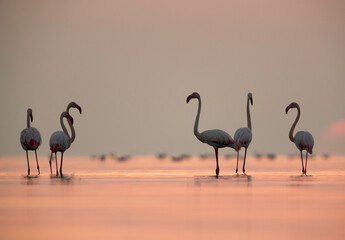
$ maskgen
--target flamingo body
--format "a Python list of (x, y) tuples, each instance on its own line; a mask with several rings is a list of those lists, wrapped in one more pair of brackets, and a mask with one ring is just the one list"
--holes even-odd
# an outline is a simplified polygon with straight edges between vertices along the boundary
[(29, 162), (28, 151), (30, 150), (35, 152), (36, 162), (37, 166), (38, 174), (40, 174), (40, 172), (37, 154), (37, 150), (41, 143), (41, 136), (39, 132), (36, 128), (30, 126), (30, 122), (34, 121), (33, 120), (32, 109), (29, 108), (27, 111), (27, 128), (26, 128), (21, 131), (20, 138), (20, 142), (22, 147), (26, 152), (27, 161), (28, 169), (28, 175), (30, 175), (30, 167)]
[(62, 131), (56, 131), (51, 135), (49, 143), (50, 149), (53, 152), (51, 153), (59, 152), (63, 152), (68, 149), (70, 145), (68, 136)]
[(314, 146), (314, 141), (313, 137), (309, 132), (305, 131), (300, 131), (296, 133), (294, 138), (295, 140), (295, 144), (297, 148), (301, 151), (305, 150), (310, 154), (312, 154), (313, 144)]
[(230, 146), (228, 145), (230, 144), (234, 142), (234, 141), (230, 135), (224, 131), (218, 129), (214, 129), (212, 130), (207, 130), (200, 133), (201, 137), (201, 141), (215, 148), (222, 148)]
[(24, 150), (36, 150), (41, 144), (41, 136), (39, 132), (36, 128), (32, 127), (28, 127), (30, 128), (23, 129), (21, 133), (20, 138), (21, 145)]
[(51, 174), (52, 172), (51, 161), (53, 153), (55, 153), (56, 169), (56, 175), (58, 176), (57, 156), (57, 152), (61, 152), (60, 174), (62, 177), (62, 171), (63, 155), (66, 150), (70, 147), (71, 143), (71, 139), (63, 122), (63, 118), (66, 118), (69, 125), (72, 133), (74, 132), (73, 123), (73, 119), (68, 112), (63, 112), (60, 117), (60, 123), (63, 130), (64, 131), (57, 131), (52, 134), (49, 141), (49, 144), (51, 152), (50, 160), (49, 161)]
[[(294, 144), (295, 142), (296, 147), (300, 150), (302, 167), (302, 174), (306, 174), (307, 165), (308, 153), (312, 154), (313, 147), (314, 145), (314, 141), (313, 137), (309, 132), (305, 131), (301, 131), (297, 132), (294, 137), (293, 134), (294, 130), (299, 120), (301, 113), (300, 106), (296, 103), (294, 102), (287, 106), (285, 110), (286, 114), (287, 114), (290, 109), (293, 108), (297, 108), (297, 115), (295, 120), (291, 127), (289, 134), (289, 138)], [(303, 162), (303, 156), (302, 151), (306, 149), (306, 153), (305, 164)]]
[(234, 140), (242, 147), (243, 147), (247, 148), (251, 142), (252, 138), (252, 133), (250, 129), (246, 127), (242, 127), (242, 128), (237, 129), (234, 136)]
[[(235, 140), (240, 147), (240, 148), (243, 147), (245, 148), (245, 151), (243, 163), (243, 173), (245, 173), (245, 169), (246, 157), (247, 149), (249, 146), (251, 142), (252, 138), (252, 132), (251, 127), (252, 129), (251, 123), (251, 119), (250, 115), (249, 104), (253, 105), (252, 93), (248, 93), (247, 98), (247, 127), (242, 127), (236, 130), (234, 137)], [(237, 157), (236, 174), (238, 171), (238, 166), (239, 154), (239, 150), (237, 153)]]
[(215, 152), (216, 160), (216, 176), (217, 178), (219, 174), (218, 153), (218, 148), (230, 147), (238, 151), (240, 147), (238, 145), (231, 137), (229, 134), (219, 129), (207, 130), (200, 133), (198, 129), (200, 115), (201, 107), (201, 100), (200, 96), (196, 91), (188, 96), (186, 101), (188, 105), (190, 100), (194, 98), (198, 99), (199, 104), (194, 126), (194, 134), (201, 142), (206, 143), (214, 148)]

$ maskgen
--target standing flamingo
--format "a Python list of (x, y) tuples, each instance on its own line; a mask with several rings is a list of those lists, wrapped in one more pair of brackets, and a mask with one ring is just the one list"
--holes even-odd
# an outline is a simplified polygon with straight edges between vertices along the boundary
[(39, 131), (35, 128), (30, 126), (30, 120), (32, 123), (33, 119), (32, 110), (30, 107), (27, 111), (27, 128), (23, 129), (20, 136), (20, 140), (22, 148), (26, 151), (27, 162), (28, 168), (28, 175), (30, 175), (30, 168), (29, 164), (28, 151), (31, 150), (35, 151), (35, 155), (36, 159), (38, 174), (40, 174), (39, 164), (38, 162), (37, 153), (36, 149), (37, 150), (41, 143), (41, 137)]
[[(70, 102), (67, 107), (66, 112), (69, 113), (70, 108), (77, 108), (79, 110), (80, 114), (82, 113), (82, 109), (81, 108), (78, 104), (74, 102)], [(73, 131), (71, 135), (71, 143), (73, 143), (75, 139), (75, 131)]]
[(56, 169), (56, 175), (58, 176), (57, 156), (57, 152), (61, 152), (60, 174), (62, 177), (62, 172), (63, 156), (64, 152), (70, 147), (71, 143), (71, 138), (64, 124), (63, 119), (63, 118), (67, 118), (68, 119), (68, 123), (70, 127), (72, 135), (74, 134), (73, 119), (69, 114), (68, 112), (63, 112), (60, 117), (60, 123), (63, 130), (64, 131), (57, 131), (52, 134), (50, 138), (49, 144), (51, 152), (50, 161), (49, 160), (51, 174), (52, 173), (51, 160), (53, 153), (55, 153)]
[(195, 121), (194, 128), (194, 134), (201, 142), (206, 143), (214, 148), (215, 152), (216, 160), (216, 176), (217, 178), (219, 174), (218, 153), (218, 148), (231, 147), (237, 151), (241, 148), (238, 145), (232, 138), (229, 134), (219, 129), (207, 130), (201, 133), (198, 130), (199, 120), (201, 108), (201, 100), (200, 95), (196, 92), (193, 93), (187, 97), (187, 104), (188, 104), (190, 100), (194, 98), (198, 99), (198, 109)]
[[(306, 175), (307, 163), (308, 153), (312, 154), (312, 150), (314, 145), (314, 141), (313, 137), (309, 132), (305, 131), (300, 131), (295, 134), (295, 138), (293, 135), (294, 130), (300, 117), (300, 113), (301, 113), (299, 105), (294, 102), (287, 106), (285, 112), (288, 113), (289, 109), (293, 108), (297, 108), (298, 111), (297, 116), (294, 122), (291, 127), (289, 134), (289, 137), (291, 141), (295, 143), (296, 147), (300, 150), (302, 166), (302, 174)], [(306, 149), (306, 153), (305, 168), (303, 162), (303, 158), (302, 151)]]
[[(240, 147), (244, 147), (245, 149), (244, 159), (243, 164), (243, 173), (245, 173), (245, 166), (247, 149), (252, 139), (252, 130), (250, 113), (249, 106), (249, 102), (253, 105), (252, 93), (248, 93), (247, 102), (247, 127), (244, 127), (240, 128), (235, 132), (234, 139)], [(239, 150), (237, 153), (237, 159), (236, 174), (238, 171), (238, 166), (239, 154)]]

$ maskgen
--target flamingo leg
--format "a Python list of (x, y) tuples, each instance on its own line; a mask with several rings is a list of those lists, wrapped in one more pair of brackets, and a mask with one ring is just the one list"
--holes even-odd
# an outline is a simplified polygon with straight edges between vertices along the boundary
[(302, 151), (300, 151), (301, 155), (302, 171), (302, 174), (304, 174), (304, 169), (303, 158)]
[(238, 173), (238, 167), (239, 155), (239, 151), (237, 151), (237, 162), (236, 169), (236, 173)]
[(245, 168), (246, 158), (247, 148), (245, 148), (244, 160), (243, 165), (243, 173), (245, 173)]
[(308, 150), (306, 153), (306, 157), (305, 166), (304, 173), (306, 176), (306, 172), (307, 170), (306, 171), (307, 167), (307, 162), (308, 154)]
[(62, 178), (62, 171), (63, 157), (63, 153), (65, 152), (61, 152), (61, 158), (60, 171), (60, 175)]
[(40, 174), (40, 170), (38, 161), (37, 152), (35, 148), (35, 153), (36, 161), (37, 165), (38, 175)]
[(51, 174), (52, 174), (52, 170), (51, 161), (53, 153), (52, 151), (51, 153), (49, 161), (50, 169)]
[(57, 158), (57, 152), (55, 152), (55, 156), (56, 166), (56, 176), (58, 176), (58, 171)]
[(218, 177), (219, 173), (218, 157), (218, 148), (213, 148), (215, 149), (216, 161), (216, 177)]
[(28, 167), (28, 175), (30, 175), (30, 168), (29, 164), (28, 151), (26, 150), (27, 163)]

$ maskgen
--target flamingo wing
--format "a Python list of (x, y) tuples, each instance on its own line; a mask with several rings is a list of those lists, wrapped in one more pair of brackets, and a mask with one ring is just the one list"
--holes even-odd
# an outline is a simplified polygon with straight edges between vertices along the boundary
[(201, 137), (204, 142), (214, 147), (225, 147), (229, 145), (232, 140), (233, 142), (233, 140), (229, 134), (221, 130), (217, 129), (212, 129), (214, 130), (207, 130), (201, 133)]
[(240, 128), (235, 132), (234, 139), (241, 147), (248, 147), (252, 139), (252, 133), (250, 129), (246, 127), (241, 127), (243, 128)]
[(69, 148), (70, 143), (69, 145), (68, 136), (63, 132), (61, 131), (57, 131), (53, 133), (50, 138), (49, 145), (52, 152), (61, 151), (63, 152), (64, 151)]
[(23, 149), (28, 150), (32, 150), (36, 149), (40, 146), (41, 142), (41, 136), (39, 132), (36, 128), (31, 127), (25, 129), (21, 132), (20, 141), (23, 148)]
[(295, 143), (298, 149), (302, 151), (302, 150), (306, 150), (311, 154), (312, 154), (312, 150), (314, 145), (314, 141), (313, 137), (309, 132), (305, 131), (300, 131), (296, 133), (295, 138)]

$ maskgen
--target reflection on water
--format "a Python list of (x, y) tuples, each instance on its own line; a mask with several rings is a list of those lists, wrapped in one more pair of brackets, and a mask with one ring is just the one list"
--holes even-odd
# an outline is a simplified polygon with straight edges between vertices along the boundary
[(233, 174), (235, 175), (230, 175), (218, 176), (214, 175), (206, 176), (196, 176), (194, 177), (194, 181), (195, 185), (200, 185), (203, 183), (218, 183), (222, 181), (225, 182), (244, 182), (249, 184), (246, 186), (250, 186), (250, 182), (252, 181), (252, 177), (250, 175), (244, 174)]
[(55, 174), (51, 174), (53, 175), (50, 175), (50, 181), (51, 179), (50, 183), (51, 185), (58, 184), (73, 184), (74, 182), (74, 174), (69, 175), (65, 174), (64, 174), (61, 176), (56, 176)]
[(30, 185), (39, 184), (38, 177), (38, 175), (27, 175), (23, 176), (21, 183), (23, 184)]
[(300, 176), (300, 161), (292, 161), (288, 158), (276, 157), (276, 161), (269, 161), (262, 157), (262, 161), (255, 161), (255, 158), (247, 158), (247, 174), (234, 174), (235, 161), (227, 161), (220, 157), (222, 173), (217, 179), (214, 175), (214, 161), (201, 161), (201, 158), (192, 157), (187, 161), (176, 162), (159, 160), (155, 157), (132, 157), (130, 161), (123, 162), (113, 161), (96, 161), (86, 158), (67, 158), (64, 167), (67, 174), (62, 177), (50, 175), (48, 163), (45, 170), (43, 164), (40, 176), (24, 177), (26, 165), (25, 158), (0, 158), (0, 170), (0, 239), (91, 239), (198, 239), (304, 239), (345, 239), (345, 230), (343, 226), (345, 219), (345, 162), (343, 158), (331, 158), (326, 161), (315, 157), (308, 167), (312, 175)]

